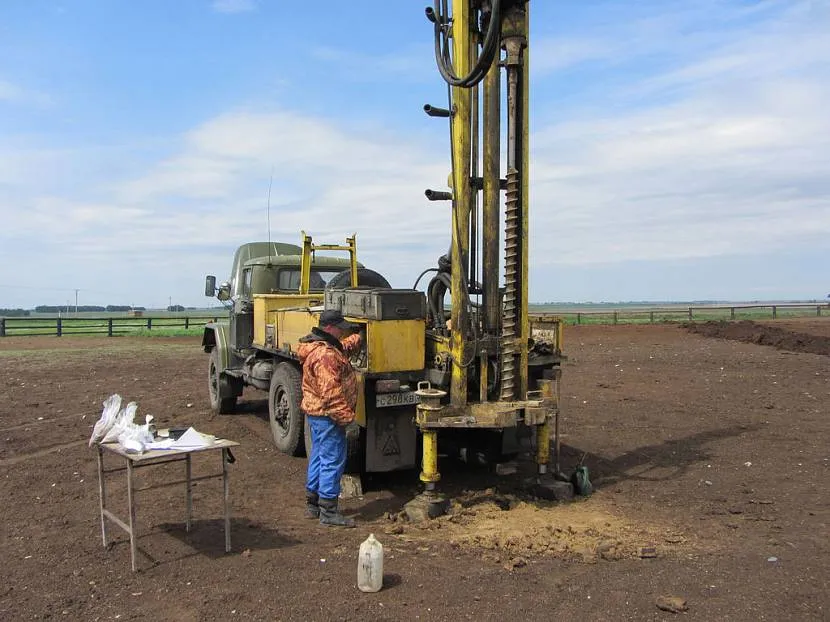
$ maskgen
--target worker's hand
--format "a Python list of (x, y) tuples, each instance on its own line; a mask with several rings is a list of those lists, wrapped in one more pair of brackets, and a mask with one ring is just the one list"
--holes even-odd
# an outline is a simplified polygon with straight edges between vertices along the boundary
[(350, 357), (361, 351), (362, 339), (360, 333), (354, 333), (341, 340), (344, 350), (349, 357)]
[(346, 425), (345, 429), (345, 433), (347, 440), (357, 440), (360, 435), (360, 426), (354, 421)]

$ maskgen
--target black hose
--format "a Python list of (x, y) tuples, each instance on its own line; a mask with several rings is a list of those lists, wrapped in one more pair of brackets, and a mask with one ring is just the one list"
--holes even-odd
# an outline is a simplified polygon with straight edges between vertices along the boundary
[(425, 270), (417, 277), (412, 289), (417, 289), (419, 283), (422, 277), (426, 275), (427, 273), (432, 272), (437, 272), (439, 268), (429, 268)]
[(449, 35), (449, 11), (447, 0), (435, 0), (433, 12), (427, 14), (434, 23), (434, 33), (435, 37), (434, 50), (436, 62), (439, 72), (447, 83), (452, 86), (471, 88), (482, 81), (497, 55), (499, 47), (500, 15), (500, 0), (492, 0), (490, 18), (481, 53), (478, 57), (474, 66), (466, 76), (460, 77), (455, 74), (449, 49), (450, 44)]
[(442, 279), (439, 274), (430, 281), (427, 292), (427, 296), (430, 313), (432, 317), (432, 324), (434, 328), (445, 328), (446, 321), (444, 316), (443, 307), (443, 299), (448, 288), (446, 283), (446, 279)]

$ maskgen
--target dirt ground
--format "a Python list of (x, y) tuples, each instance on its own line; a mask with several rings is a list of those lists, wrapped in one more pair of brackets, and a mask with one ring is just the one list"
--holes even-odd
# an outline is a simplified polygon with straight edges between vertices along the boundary
[[(596, 490), (592, 497), (561, 505), (535, 500), (521, 491), (525, 464), (511, 477), (442, 460), (443, 488), (455, 498), (451, 515), (421, 526), (397, 518), (402, 506), (417, 490), (416, 472), (366, 480), (364, 497), (343, 503), (359, 524), (355, 530), (328, 529), (301, 518), (305, 459), (282, 456), (273, 449), (262, 394), (251, 393), (241, 414), (213, 417), (206, 404), (206, 357), (195, 338), (7, 338), (0, 340), (0, 556), (0, 619), (135, 620), (553, 620), (662, 620), (675, 616), (655, 606), (659, 596), (675, 596), (687, 600), (686, 618), (701, 620), (830, 620), (830, 495), (827, 490), (830, 461), (830, 358), (820, 347), (830, 339), (830, 318), (812, 320), (722, 325), (580, 326), (566, 330), (562, 399), (563, 469), (587, 464)], [(224, 554), (219, 480), (194, 485), (194, 531), (184, 532), (184, 486), (172, 486), (138, 494), (139, 572), (130, 572), (128, 539), (111, 525), (112, 546), (101, 545), (95, 453), (86, 443), (105, 397), (116, 392), (139, 403), (139, 416), (153, 413), (159, 426), (192, 424), (202, 431), (239, 441), (231, 474), (233, 552)], [(359, 544), (372, 531), (385, 546), (385, 588), (376, 595), (356, 590), (356, 556)], [(143, 484), (181, 478), (181, 464), (138, 470)], [(111, 505), (122, 513), (126, 503), (122, 473), (115, 473), (110, 482)], [(217, 472), (218, 456), (194, 457), (194, 476)]]

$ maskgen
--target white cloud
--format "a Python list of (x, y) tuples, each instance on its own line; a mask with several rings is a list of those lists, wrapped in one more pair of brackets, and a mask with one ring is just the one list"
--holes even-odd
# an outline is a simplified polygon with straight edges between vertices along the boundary
[(429, 163), (442, 160), (439, 145), (433, 153), (407, 137), (387, 133), (377, 127), (348, 130), (331, 122), (286, 111), (271, 112), (239, 112), (222, 115), (187, 133), (183, 139), (180, 151), (143, 176), (122, 184), (119, 191), (120, 200), (139, 204), (167, 198), (209, 200), (231, 203), (241, 194), (248, 196), (258, 193), (262, 204), (270, 170), (274, 171), (273, 204), (278, 205), (303, 204), (304, 213), (319, 217), (322, 222), (331, 220), (325, 216), (343, 208), (351, 221), (376, 212), (405, 218), (414, 203), (422, 207), (424, 187), (446, 178), (446, 166)]
[[(0, 213), (16, 214), (0, 237), (7, 239), (6, 253), (13, 253), (13, 240), (48, 238), (53, 249), (89, 266), (105, 262), (109, 268), (120, 262), (128, 271), (153, 263), (152, 258), (171, 257), (168, 265), (193, 266), (192, 281), (197, 283), (205, 272), (227, 273), (235, 246), (245, 241), (266, 238), (266, 193), (270, 170), (275, 170), (271, 202), (272, 239), (298, 242), (303, 229), (320, 241), (342, 242), (345, 236), (357, 232), (361, 261), (379, 268), (400, 285), (408, 285), (420, 269), (430, 266), (445, 249), (449, 239), (447, 206), (427, 203), (422, 190), (432, 184), (440, 187), (447, 176), (446, 155), (437, 144), (433, 153), (410, 137), (391, 134), (379, 128), (349, 130), (328, 121), (290, 112), (238, 112), (222, 115), (186, 133), (173, 153), (139, 177), (117, 180), (86, 189), (86, 196), (100, 195), (99, 200), (61, 198), (46, 188), (29, 196), (24, 207), (0, 204)], [(217, 248), (208, 265), (194, 266), (191, 255), (205, 248)], [(402, 245), (410, 249), (404, 256), (398, 251)]]
[[(687, 72), (746, 68), (748, 58), (731, 58), (747, 46), (753, 47), (754, 54), (762, 50), (770, 56), (788, 56), (803, 43), (800, 39), (790, 41), (788, 47), (758, 48), (762, 36), (774, 38), (783, 30), (819, 34), (827, 27), (827, 0), (759, 0), (752, 4), (727, 0), (700, 0), (688, 3), (668, 3), (662, 0), (644, 0), (636, 3), (610, 2), (597, 8), (592, 18), (576, 22), (568, 21), (567, 36), (552, 33), (551, 28), (559, 30), (559, 20), (543, 23), (535, 22), (531, 54), (531, 67), (536, 74), (552, 73), (591, 62), (618, 70), (626, 66), (633, 70), (623, 73), (627, 76), (640, 70), (632, 62), (642, 63), (646, 66), (681, 66)], [(571, 18), (568, 7), (559, 9), (562, 19)], [(815, 56), (814, 63), (821, 63), (822, 56)], [(694, 68), (700, 58), (704, 59), (700, 67)], [(710, 58), (715, 50), (719, 58)]]
[(0, 103), (5, 102), (11, 104), (19, 104), (17, 105), (31, 104), (42, 107), (50, 105), (52, 101), (48, 95), (31, 89), (25, 88), (15, 83), (6, 80), (0, 79)]
[(241, 13), (256, 10), (256, 0), (213, 0), (211, 7), (214, 11), (222, 13)]
[[(783, 13), (724, 31), (717, 37), (707, 30), (698, 33), (682, 20), (649, 47), (640, 40), (631, 41), (638, 54), (681, 54), (662, 72), (636, 73), (624, 88), (603, 94), (608, 110), (587, 106), (575, 115), (551, 122), (533, 136), (534, 249), (542, 248), (551, 232), (559, 232), (556, 254), (535, 253), (536, 263), (581, 265), (633, 261), (653, 261), (767, 253), (782, 248), (798, 248), (804, 241), (830, 235), (830, 147), (830, 121), (825, 112), (830, 96), (830, 71), (820, 62), (830, 54), (830, 43), (825, 38), (829, 12), (809, 3), (791, 3)], [(627, 48), (627, 39), (615, 41), (621, 51)]]

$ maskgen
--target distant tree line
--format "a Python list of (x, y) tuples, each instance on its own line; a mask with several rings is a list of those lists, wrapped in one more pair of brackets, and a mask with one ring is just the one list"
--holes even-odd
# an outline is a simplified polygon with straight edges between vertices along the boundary
[(26, 317), (30, 316), (30, 311), (22, 309), (12, 309), (0, 308), (0, 316), (9, 317)]
[(98, 306), (94, 305), (79, 305), (76, 307), (72, 305), (37, 305), (34, 310), (38, 313), (57, 313), (73, 311), (84, 312), (124, 312), (132, 310), (144, 311), (146, 308), (142, 306), (116, 305)]

